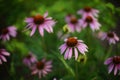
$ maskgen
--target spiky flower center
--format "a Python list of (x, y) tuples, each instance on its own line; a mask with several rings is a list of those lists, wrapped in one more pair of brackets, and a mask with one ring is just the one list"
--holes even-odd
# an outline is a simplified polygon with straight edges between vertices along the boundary
[(66, 41), (67, 46), (71, 47), (75, 47), (76, 46), (78, 42), (76, 38), (72, 37), (70, 38), (68, 38), (67, 43)]
[(87, 16), (85, 20), (86, 22), (91, 23), (93, 20), (91, 16)]
[(107, 33), (107, 35), (109, 38), (113, 38), (114, 36), (115, 35), (111, 32)]
[(2, 34), (6, 34), (10, 31), (6, 28), (2, 29)]
[(113, 63), (116, 64), (120, 64), (120, 56), (117, 56), (113, 57)]
[(90, 12), (92, 8), (87, 6), (84, 8), (85, 13), (86, 12)]
[(76, 24), (78, 21), (76, 17), (71, 17), (71, 21), (69, 21), (73, 24)]
[(40, 15), (37, 15), (33, 17), (34, 19), (34, 23), (38, 25), (41, 24), (43, 24), (45, 19), (44, 18), (44, 17)]
[(36, 64), (37, 68), (37, 69), (41, 70), (44, 69), (45, 65), (42, 61), (37, 62), (37, 66)]

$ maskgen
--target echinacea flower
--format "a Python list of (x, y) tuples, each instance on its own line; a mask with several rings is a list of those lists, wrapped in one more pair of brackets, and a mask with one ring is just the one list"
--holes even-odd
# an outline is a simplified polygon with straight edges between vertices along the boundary
[(89, 27), (93, 30), (91, 31), (99, 30), (101, 26), (101, 25), (96, 18), (95, 18), (91, 16), (86, 16), (86, 17), (81, 19), (80, 22), (82, 28), (86, 28), (87, 26), (91, 26)]
[(29, 52), (29, 53), (23, 60), (23, 62), (26, 66), (31, 67), (32, 65), (33, 64), (37, 62), (37, 59), (35, 55), (31, 52)]
[(89, 16), (93, 16), (98, 17), (98, 15), (99, 11), (96, 9), (94, 9), (88, 6), (84, 7), (84, 8), (79, 10), (77, 13), (82, 15), (84, 17)]
[(46, 59), (42, 59), (42, 60), (37, 62), (33, 67), (32, 70), (33, 70), (32, 73), (33, 75), (38, 74), (39, 78), (46, 76), (46, 74), (47, 74), (52, 71), (51, 67), (52, 69), (52, 61), (46, 61)]
[(78, 40), (77, 37), (70, 37), (66, 39), (65, 38), (65, 43), (63, 44), (59, 47), (61, 54), (65, 53), (64, 56), (65, 59), (70, 59), (72, 57), (73, 51), (75, 55), (75, 60), (77, 60), (78, 56), (78, 51), (82, 54), (86, 54), (84, 53), (88, 51), (87, 48), (88, 48), (86, 44), (84, 44), (82, 40)]
[(113, 32), (107, 32), (109, 33), (103, 32), (99, 32), (98, 35), (99, 38), (101, 38), (101, 40), (108, 40), (109, 44), (115, 44), (118, 40), (119, 42), (119, 37)]
[(74, 31), (80, 32), (81, 31), (80, 22), (79, 24), (79, 19), (78, 19), (73, 15), (70, 14), (66, 16), (66, 21), (69, 28), (71, 32), (76, 32)]
[(6, 58), (4, 57), (6, 56), (10, 56), (10, 52), (9, 54), (5, 49), (0, 49), (0, 64), (2, 64), (2, 62), (7, 62)]
[(47, 17), (48, 15), (47, 11), (43, 16), (38, 14), (39, 15), (36, 15), (32, 17), (26, 18), (25, 21), (27, 24), (26, 29), (31, 29), (32, 30), (30, 34), (31, 37), (35, 32), (38, 27), (39, 32), (41, 36), (44, 36), (44, 28), (47, 32), (52, 33), (53, 31), (53, 26), (54, 26), (56, 22), (51, 18), (53, 17)]
[(16, 37), (17, 33), (16, 29), (17, 31), (16, 27), (12, 26), (8, 26), (10, 27), (4, 28), (2, 29), (0, 33), (2, 33), (0, 35), (0, 39), (2, 39), (4, 41), (10, 40), (10, 35), (12, 37)]
[(113, 69), (114, 73), (114, 75), (116, 75), (118, 70), (120, 70), (120, 56), (113, 56), (115, 57), (111, 57), (107, 59), (104, 63), (106, 65), (108, 65), (108, 73), (111, 73)]

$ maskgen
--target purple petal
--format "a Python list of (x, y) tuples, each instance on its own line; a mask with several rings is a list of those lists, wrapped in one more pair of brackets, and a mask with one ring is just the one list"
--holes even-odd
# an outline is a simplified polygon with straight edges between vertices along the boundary
[(30, 34), (31, 37), (35, 32), (37, 27), (38, 26), (34, 25)]
[(25, 22), (29, 23), (33, 22), (33, 18), (27, 18), (26, 17)]
[(48, 12), (47, 11), (44, 15), (44, 19), (45, 18), (48, 16)]
[(78, 56), (78, 52), (76, 48), (74, 48), (75, 54), (75, 60), (77, 60)]
[(118, 67), (116, 64), (114, 71), (114, 75), (118, 74), (117, 73)]
[(112, 58), (108, 58), (104, 63), (106, 65), (110, 64), (112, 62)]
[(44, 36), (44, 31), (42, 27), (43, 26), (39, 26), (39, 32), (41, 36)]
[(115, 64), (110, 64), (108, 68), (108, 73), (111, 73), (112, 69), (113, 71), (114, 65)]
[(2, 54), (6, 56), (10, 56), (11, 55), (7, 52), (3, 51)]
[(65, 51), (67, 47), (66, 44), (64, 44), (60, 46), (60, 49), (62, 55)]
[(6, 58), (4, 56), (0, 55), (1, 59), (5, 62), (7, 62)]
[(69, 48), (69, 53), (68, 58), (69, 60), (72, 56), (72, 48)]
[(68, 48), (65, 53), (64, 58), (67, 59), (69, 54), (69, 48)]

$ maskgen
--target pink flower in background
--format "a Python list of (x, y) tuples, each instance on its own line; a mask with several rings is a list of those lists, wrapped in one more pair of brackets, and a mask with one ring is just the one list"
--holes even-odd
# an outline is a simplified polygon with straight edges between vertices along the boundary
[(107, 59), (104, 63), (106, 65), (108, 65), (108, 73), (111, 73), (113, 69), (114, 73), (114, 75), (116, 75), (118, 70), (120, 70), (120, 56), (113, 56), (115, 57), (111, 57)]
[(4, 57), (6, 56), (10, 56), (10, 52), (9, 54), (5, 49), (0, 49), (0, 64), (2, 64), (2, 62), (7, 62), (6, 58)]
[(99, 11), (90, 7), (86, 6), (85, 8), (78, 11), (77, 13), (83, 16), (84, 17), (89, 16), (93, 16), (98, 17), (98, 15)]
[(80, 22), (82, 28), (85, 28), (89, 25), (92, 30), (92, 31), (99, 30), (101, 26), (101, 25), (96, 18), (95, 18), (91, 16), (86, 16), (86, 17), (81, 19)]
[(32, 30), (30, 34), (31, 37), (35, 32), (38, 27), (39, 32), (41, 36), (44, 36), (44, 28), (47, 32), (52, 33), (53, 31), (53, 26), (54, 26), (56, 22), (53, 20), (52, 21), (52, 17), (47, 17), (48, 15), (47, 11), (43, 16), (38, 14), (38, 15), (28, 18), (25, 19), (25, 21), (28, 25), (27, 24), (26, 29), (31, 29)]
[(33, 71), (32, 72), (33, 75), (38, 74), (39, 78), (46, 76), (46, 74), (47, 74), (53, 70), (51, 70), (52, 66), (52, 61), (46, 61), (46, 59), (42, 59), (42, 60), (37, 62), (32, 68)]
[(119, 42), (119, 37), (113, 32), (109, 32), (107, 33), (103, 32), (99, 32), (98, 35), (98, 37), (102, 39), (103, 40), (108, 40), (109, 42), (109, 44), (115, 44), (118, 40)]
[(16, 27), (12, 26), (8, 26), (10, 27), (4, 28), (1, 30), (0, 39), (2, 39), (4, 41), (10, 40), (10, 35), (12, 37), (16, 37), (17, 33), (16, 29), (17, 31)]
[(66, 16), (66, 20), (67, 24), (70, 29), (71, 32), (76, 32), (74, 31), (80, 32), (81, 30), (80, 24), (78, 19), (73, 15), (70, 14)]
[(37, 62), (37, 58), (36, 57), (33, 53), (29, 52), (29, 53), (23, 60), (23, 62), (26, 66), (31, 67), (32, 65), (33, 64)]
[(65, 39), (65, 43), (63, 44), (59, 47), (61, 54), (65, 53), (64, 56), (65, 59), (70, 59), (72, 57), (73, 51), (75, 55), (75, 60), (77, 60), (78, 56), (78, 51), (82, 54), (86, 54), (84, 53), (89, 51), (86, 49), (88, 49), (87, 45), (84, 44), (82, 40), (78, 40), (77, 37), (71, 37), (67, 39)]

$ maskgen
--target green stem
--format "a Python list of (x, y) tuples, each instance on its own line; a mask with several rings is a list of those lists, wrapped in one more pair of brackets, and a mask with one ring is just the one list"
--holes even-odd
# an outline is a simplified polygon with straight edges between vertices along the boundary
[(106, 54), (105, 59), (109, 57), (111, 52), (112, 52), (112, 45), (110, 45)]
[(45, 42), (44, 37), (42, 37), (42, 44), (41, 42), (44, 52), (46, 53), (43, 55), (47, 56), (47, 48)]
[(63, 58), (59, 57), (59, 58), (65, 66), (68, 71), (73, 75), (71, 76), (75, 76), (75, 74), (73, 70), (66, 62)]
[(75, 66), (76, 76), (76, 80), (80, 80), (78, 78), (78, 63), (76, 61)]

